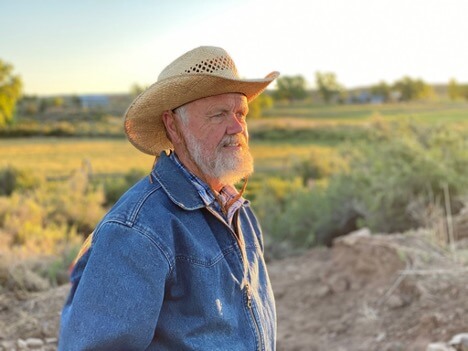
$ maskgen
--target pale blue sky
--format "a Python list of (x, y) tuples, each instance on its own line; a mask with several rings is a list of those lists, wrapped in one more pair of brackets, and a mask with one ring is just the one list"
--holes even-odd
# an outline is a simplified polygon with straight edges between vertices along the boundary
[(13, 64), (16, 72), (22, 76), (26, 93), (38, 95), (128, 92), (132, 84), (148, 85), (154, 82), (162, 69), (171, 61), (188, 50), (200, 45), (215, 45), (224, 47), (234, 59), (242, 76), (249, 78), (263, 77), (272, 70), (277, 70), (286, 75), (301, 74), (313, 85), (315, 71), (333, 71), (347, 88), (375, 83), (383, 79), (390, 83), (404, 75), (421, 78), (432, 83), (446, 82), (452, 77), (468, 83), (468, 48), (466, 44), (468, 4), (466, 0), (248, 0), (72, 0), (0, 0), (0, 59)]

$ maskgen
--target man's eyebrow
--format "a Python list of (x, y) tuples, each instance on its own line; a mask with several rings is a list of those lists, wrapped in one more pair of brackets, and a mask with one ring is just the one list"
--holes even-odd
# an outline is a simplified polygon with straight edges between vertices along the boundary
[[(227, 113), (231, 111), (232, 110), (231, 107), (225, 106), (213, 106), (212, 108), (208, 109), (207, 113), (208, 115), (220, 113)], [(242, 104), (234, 107), (233, 111), (240, 111), (244, 112), (244, 113), (249, 111), (249, 108), (248, 104)]]
[(229, 109), (228, 109), (224, 107), (216, 107), (209, 109), (207, 112), (208, 115), (216, 114), (221, 113), (229, 112)]

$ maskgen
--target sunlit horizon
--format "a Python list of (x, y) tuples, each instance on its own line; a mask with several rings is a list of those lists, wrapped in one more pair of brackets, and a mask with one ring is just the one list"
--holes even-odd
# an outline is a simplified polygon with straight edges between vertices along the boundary
[(383, 80), (390, 84), (404, 76), (421, 79), (431, 84), (445, 84), (453, 78), (460, 82), (468, 82), (467, 50), (464, 43), (468, 27), (465, 17), (468, 12), (468, 2), (460, 0), (437, 1), (405, 0), (383, 1), (364, 0), (357, 2), (342, 0), (319, 1), (291, 0), (286, 3), (262, 0), (217, 1), (157, 1), (143, 0), (135, 3), (119, 0), (68, 2), (53, 0), (36, 1), (26, 0), (15, 2), (0, 0), (0, 32), (7, 34), (0, 36), (0, 59), (13, 65), (15, 74), (21, 75), (24, 85), (24, 93), (31, 95), (68, 95), (128, 93), (134, 83), (145, 87), (155, 82), (162, 69), (173, 60), (188, 50), (201, 45), (221, 46), (231, 54), (241, 75), (246, 78), (260, 78), (277, 69), (283, 75), (303, 75), (312, 89), (316, 72), (334, 72), (341, 84), (350, 89), (375, 84)]

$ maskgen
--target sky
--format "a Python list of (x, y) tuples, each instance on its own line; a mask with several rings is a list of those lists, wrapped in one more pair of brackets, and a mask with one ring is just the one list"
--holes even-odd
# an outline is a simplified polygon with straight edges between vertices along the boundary
[(128, 93), (134, 83), (144, 86), (154, 83), (165, 66), (188, 50), (203, 45), (220, 46), (227, 50), (235, 62), (241, 76), (245, 78), (262, 78), (272, 71), (280, 71), (282, 75), (303, 75), (310, 87), (314, 87), (315, 72), (334, 72), (339, 82), (347, 88), (352, 88), (374, 84), (382, 80), (392, 83), (406, 75), (432, 83), (447, 83), (452, 77), (461, 82), (468, 82), (468, 1), (462, 0), (184, 0), (0, 0), (0, 59), (13, 65), (15, 74), (22, 76), (25, 94), (44, 96), (63, 94)]

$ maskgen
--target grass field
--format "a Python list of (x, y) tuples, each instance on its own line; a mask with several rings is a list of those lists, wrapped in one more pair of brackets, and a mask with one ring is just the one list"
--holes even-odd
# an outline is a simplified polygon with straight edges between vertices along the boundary
[(151, 156), (143, 154), (136, 149), (125, 139), (91, 139), (69, 138), (17, 138), (0, 140), (0, 167), (11, 166), (23, 169), (28, 169), (47, 177), (59, 177), (68, 175), (71, 171), (79, 169), (86, 163), (91, 164), (93, 173), (115, 173), (124, 172), (132, 168), (149, 169), (153, 161)]
[(265, 113), (266, 117), (279, 118), (293, 118), (306, 119), (316, 124), (325, 123), (361, 123), (366, 121), (377, 115), (382, 116), (389, 120), (404, 117), (415, 118), (419, 121), (432, 123), (437, 122), (466, 122), (468, 118), (468, 102), (444, 102), (413, 102), (409, 103), (375, 104), (337, 105), (333, 106), (325, 105), (316, 105), (305, 103), (296, 103), (293, 105), (278, 105)]
[[(328, 157), (335, 151), (342, 141), (339, 133), (359, 136), (358, 132), (366, 131), (372, 123), (379, 119), (383, 121), (402, 120), (412, 120), (418, 123), (443, 124), (468, 131), (468, 103), (431, 102), (425, 103), (371, 105), (341, 105), (335, 106), (313, 105), (306, 103), (297, 103), (290, 105), (279, 105), (266, 112), (265, 118), (250, 121), (250, 130), (252, 135), (251, 148), (256, 161), (256, 169), (260, 176), (265, 172), (287, 172), (295, 161), (312, 153)], [(153, 158), (138, 151), (126, 139), (112, 138), (44, 138), (22, 138), (0, 139), (0, 167), (12, 166), (23, 169), (29, 169), (36, 173), (49, 177), (63, 177), (86, 165), (91, 165), (93, 173), (124, 173), (133, 168), (149, 171), (153, 162)], [(270, 134), (276, 138), (269, 139), (270, 135), (266, 131), (279, 129), (280, 133)], [(315, 133), (304, 134), (307, 129)], [(255, 136), (262, 135), (261, 139)]]
[[(153, 157), (142, 153), (135, 148), (125, 139), (90, 139), (68, 138), (19, 138), (15, 139), (0, 140), (0, 169), (9, 166), (22, 169), (27, 169), (44, 176), (50, 178), (67, 176), (73, 171), (81, 168), (90, 164), (93, 172), (98, 174), (107, 173), (124, 173), (132, 169), (150, 170), (153, 163)], [(308, 155), (313, 150), (320, 153), (330, 152), (331, 148), (318, 145), (293, 145), (286, 143), (269, 144), (265, 143), (259, 144), (252, 142), (252, 152), (256, 161), (256, 167), (259, 172), (263, 172), (287, 170), (294, 159), (300, 157)]]

